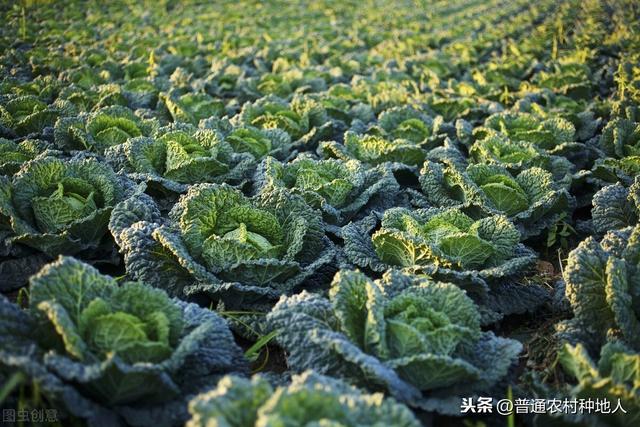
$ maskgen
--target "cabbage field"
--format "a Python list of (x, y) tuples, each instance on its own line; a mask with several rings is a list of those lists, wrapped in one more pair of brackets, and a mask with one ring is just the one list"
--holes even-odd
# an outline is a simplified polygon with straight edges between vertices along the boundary
[(356, 0), (79, 1), (16, 0), (0, 2), (0, 405), (3, 426), (390, 427), (640, 426), (640, 3), (636, 0)]

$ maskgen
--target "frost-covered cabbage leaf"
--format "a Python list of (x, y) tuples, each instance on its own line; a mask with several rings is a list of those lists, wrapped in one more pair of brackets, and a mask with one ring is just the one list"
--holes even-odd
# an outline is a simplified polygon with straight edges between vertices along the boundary
[(49, 157), (41, 157), (24, 164), (23, 168), (11, 179), (3, 178), (0, 194), (0, 220), (3, 227), (12, 230), (6, 244), (23, 244), (39, 250), (51, 256), (62, 254), (70, 255), (89, 250), (95, 251), (104, 243), (108, 251), (112, 245), (107, 228), (113, 206), (134, 194), (135, 188), (132, 182), (124, 177), (116, 174), (110, 167), (94, 158), (81, 155), (68, 160)]
[(398, 185), (390, 170), (381, 166), (369, 168), (357, 160), (349, 160), (345, 161), (336, 159), (316, 160), (308, 156), (301, 156), (288, 163), (279, 162), (270, 156), (258, 167), (254, 182), (257, 188), (281, 187), (290, 189), (304, 198), (310, 206), (321, 210), (327, 222), (340, 225), (352, 219), (364, 216), (373, 210), (383, 211), (392, 204), (399, 189)]
[(480, 314), (474, 303), (463, 290), (452, 284), (435, 282), (427, 278), (390, 271), (379, 281), (372, 281), (358, 271), (341, 270), (334, 278), (328, 299), (306, 292), (290, 297), (282, 297), (267, 318), (268, 326), (278, 331), (277, 340), (288, 354), (288, 365), (296, 371), (313, 369), (321, 373), (348, 379), (354, 383), (374, 389), (383, 389), (401, 401), (428, 409), (451, 413), (456, 411), (461, 392), (466, 396), (481, 390), (486, 391), (507, 373), (509, 367), (515, 360), (522, 347), (517, 341), (497, 337), (491, 332), (482, 332), (480, 325)]
[(254, 159), (247, 155), (236, 155), (232, 147), (221, 138), (215, 131), (208, 129), (198, 129), (190, 125), (161, 127), (152, 137), (137, 137), (128, 139), (125, 143), (112, 147), (106, 151), (105, 155), (109, 161), (125, 172), (134, 180), (159, 185), (171, 191), (178, 192), (185, 192), (190, 184), (213, 182), (222, 182), (237, 183), (247, 175)]
[(292, 141), (304, 144), (317, 142), (318, 140), (331, 135), (332, 125), (323, 106), (313, 99), (302, 96), (297, 96), (289, 103), (275, 96), (268, 96), (251, 103), (246, 103), (239, 114), (233, 119), (234, 125), (243, 125), (267, 129), (280, 129), (284, 131), (290, 136)]
[[(597, 364), (591, 358), (583, 345), (579, 344), (575, 345), (565, 344), (559, 353), (559, 361), (565, 371), (578, 382), (564, 393), (563, 397), (596, 401), (603, 400), (610, 402), (611, 413), (594, 412), (590, 413), (562, 415), (565, 420), (577, 425), (592, 427), (601, 426), (632, 427), (640, 424), (640, 354), (630, 349), (618, 341), (611, 341), (603, 346)], [(623, 408), (613, 412), (619, 405)]]
[(477, 207), (493, 214), (504, 214), (517, 226), (523, 238), (536, 236), (555, 223), (559, 218), (570, 214), (576, 203), (567, 190), (559, 187), (554, 181), (552, 174), (538, 167), (525, 169), (516, 175), (512, 175), (506, 168), (498, 165), (477, 164), (469, 165), (464, 172), (453, 166), (444, 166), (438, 163), (427, 161), (420, 172), (419, 178), (423, 194), (421, 198), (429, 205), (440, 207), (458, 207), (462, 208)]
[(54, 135), (56, 145), (60, 148), (66, 150), (89, 150), (102, 154), (107, 148), (124, 143), (130, 138), (145, 136), (150, 136), (158, 126), (156, 121), (149, 119), (142, 119), (138, 117), (128, 108), (119, 105), (115, 105), (102, 108), (94, 112), (74, 117), (65, 117), (58, 120), (55, 125)]
[(0, 349), (0, 372), (21, 372), (38, 383), (40, 392), (50, 401), (57, 402), (72, 415), (88, 419), (90, 424), (171, 426), (186, 421), (188, 398), (205, 390), (220, 377), (229, 373), (245, 374), (247, 367), (241, 350), (235, 343), (226, 323), (213, 312), (169, 297), (164, 291), (138, 282), (121, 283), (72, 258), (62, 257), (57, 261), (48, 265), (32, 278), (29, 296), (29, 310), (25, 313), (4, 299), (0, 301), (0, 309), (4, 314), (0, 323), (3, 340), (9, 340), (12, 345)]
[(565, 294), (573, 309), (575, 317), (568, 322), (576, 327), (586, 344), (593, 345), (600, 345), (608, 335), (616, 335), (637, 352), (640, 348), (640, 225), (616, 231), (611, 231), (599, 242), (593, 237), (588, 238), (569, 254), (564, 272), (566, 287)]
[(535, 260), (535, 254), (520, 243), (520, 234), (517, 229), (504, 215), (492, 215), (476, 221), (457, 208), (434, 208), (411, 210), (404, 208), (392, 208), (385, 212), (379, 228), (374, 231), (377, 223), (374, 218), (368, 217), (357, 223), (349, 224), (342, 229), (345, 242), (344, 251), (349, 261), (357, 266), (369, 268), (375, 271), (383, 271), (391, 266), (429, 274), (438, 279), (449, 281), (481, 291), (486, 290), (489, 282), (503, 278), (521, 276)]
[(157, 283), (176, 295), (182, 295), (183, 290), (190, 294), (203, 292), (230, 305), (248, 306), (254, 304), (268, 306), (282, 294), (291, 292), (306, 281), (305, 286), (312, 287), (314, 274), (333, 260), (335, 249), (325, 236), (321, 213), (308, 206), (303, 198), (284, 189), (275, 188), (250, 199), (226, 184), (202, 184), (193, 186), (180, 199), (169, 214), (169, 222), (161, 225), (157, 211), (150, 200), (141, 199), (131, 203), (125, 202), (115, 210), (110, 227), (124, 255), (127, 268), (131, 275), (148, 283)]
[(381, 164), (387, 162), (395, 162), (410, 166), (417, 166), (423, 163), (426, 157), (427, 153), (420, 145), (405, 139), (400, 139), (394, 140), (378, 135), (365, 134), (361, 135), (351, 131), (347, 131), (344, 135), (344, 142), (340, 143), (333, 141), (325, 141), (321, 142), (318, 148), (318, 154), (324, 158), (336, 158), (345, 160), (356, 159), (366, 164), (375, 165)]
[(222, 378), (215, 389), (199, 395), (190, 402), (189, 409), (192, 417), (186, 425), (190, 427), (203, 427), (215, 425), (222, 425), (232, 427), (246, 427), (280, 425), (286, 425), (306, 427), (329, 425), (339, 427), (355, 426), (370, 427), (396, 426), (401, 427), (417, 427), (421, 425), (408, 408), (391, 398), (386, 398), (380, 393), (368, 394), (337, 379), (324, 376), (310, 370), (298, 375), (294, 375), (291, 384), (275, 388), (271, 386), (267, 380), (257, 375), (250, 380), (230, 375)]

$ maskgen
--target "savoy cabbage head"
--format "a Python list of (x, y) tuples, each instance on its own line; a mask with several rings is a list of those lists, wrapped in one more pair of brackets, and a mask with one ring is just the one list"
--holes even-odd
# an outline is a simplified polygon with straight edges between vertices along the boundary
[(433, 115), (441, 115), (446, 122), (451, 122), (457, 119), (461, 119), (471, 122), (481, 122), (489, 115), (503, 110), (503, 106), (496, 102), (481, 98), (466, 96), (457, 96), (456, 94), (444, 92), (445, 93), (434, 94), (429, 96), (426, 101), (429, 108), (433, 113)]
[(340, 380), (323, 376), (310, 370), (299, 375), (295, 375), (289, 385), (275, 388), (265, 379), (260, 376), (255, 376), (250, 380), (230, 375), (222, 378), (215, 389), (199, 395), (190, 402), (189, 409), (192, 416), (186, 427), (202, 427), (214, 425), (223, 425), (233, 427), (245, 427), (283, 425), (310, 427), (319, 425), (344, 426), (380, 426), (417, 427), (421, 425), (408, 408), (391, 398), (386, 398), (380, 393), (368, 394)]
[(4, 138), (0, 138), (0, 176), (11, 176), (19, 171), (23, 164), (43, 154), (49, 148), (49, 144), (40, 140), (32, 140), (28, 139), (20, 142), (16, 142)]
[(334, 158), (346, 160), (354, 159), (370, 165), (378, 165), (387, 162), (393, 162), (409, 166), (417, 166), (423, 163), (428, 153), (418, 144), (406, 139), (390, 139), (385, 136), (370, 134), (358, 134), (348, 130), (344, 135), (344, 142), (340, 143), (333, 141), (325, 141), (321, 142), (318, 148), (318, 154), (324, 158)]
[(528, 95), (516, 102), (514, 107), (519, 111), (531, 113), (544, 119), (558, 117), (566, 120), (572, 123), (576, 130), (576, 140), (585, 142), (591, 139), (599, 129), (602, 120), (599, 116), (598, 112), (594, 110), (593, 105), (587, 100), (576, 100), (560, 94), (557, 94), (547, 89), (539, 88), (534, 92), (528, 94)]
[(332, 125), (322, 104), (310, 98), (302, 96), (295, 96), (289, 103), (275, 96), (270, 95), (251, 103), (245, 103), (240, 113), (233, 119), (234, 125), (240, 125), (256, 127), (262, 129), (279, 129), (287, 133), (293, 141), (303, 144), (314, 143), (321, 139), (330, 135), (332, 131)]
[[(392, 141), (397, 145), (409, 143), (428, 151), (440, 145), (446, 135), (446, 126), (441, 116), (433, 118), (417, 107), (404, 106), (391, 108), (380, 113), (377, 120), (368, 124), (358, 120), (354, 120), (350, 129), (353, 133), (380, 137), (385, 140)], [(450, 126), (451, 136), (453, 136), (454, 127)]]
[(293, 192), (300, 195), (313, 207), (322, 211), (325, 220), (329, 223), (341, 225), (352, 219), (364, 216), (373, 210), (384, 211), (385, 207), (391, 206), (399, 189), (398, 185), (391, 171), (383, 166), (369, 168), (357, 160), (344, 161), (336, 159), (316, 160), (309, 156), (301, 156), (288, 163), (280, 162), (271, 157), (266, 158), (259, 167), (254, 178), (254, 185), (258, 188), (280, 187), (289, 189)]
[(145, 136), (150, 136), (158, 126), (157, 121), (150, 119), (142, 119), (135, 115), (133, 111), (120, 105), (114, 105), (105, 107), (90, 113), (84, 113), (75, 117), (62, 117), (55, 124), (54, 136), (56, 145), (65, 151), (78, 150), (89, 150), (101, 154), (108, 148), (124, 143), (130, 138)]
[(536, 236), (555, 223), (559, 218), (569, 215), (575, 206), (575, 201), (568, 191), (555, 183), (552, 174), (538, 167), (526, 168), (516, 175), (510, 173), (504, 166), (481, 164), (469, 165), (464, 171), (452, 165), (447, 166), (427, 160), (421, 170), (419, 179), (422, 190), (422, 199), (428, 206), (443, 207), (478, 208), (489, 213), (506, 215), (517, 227), (523, 238)]
[(604, 156), (597, 160), (593, 168), (592, 173), (593, 178), (598, 182), (611, 183), (615, 183), (619, 181), (628, 184), (633, 181), (634, 177), (640, 175), (640, 123), (634, 121), (626, 118), (619, 117), (612, 120), (606, 125), (602, 132), (599, 142), (601, 150), (604, 152)]
[(52, 128), (62, 112), (58, 109), (50, 105), (33, 95), (24, 95), (20, 96), (0, 96), (0, 136), (11, 137), (32, 135), (34, 134), (39, 135), (47, 128)]
[(564, 333), (570, 338), (575, 335), (592, 348), (599, 346), (609, 336), (617, 336), (633, 350), (640, 350), (640, 268), (640, 225), (606, 233), (601, 242), (590, 236), (570, 253), (564, 271), (564, 279), (566, 283), (566, 296), (572, 307), (575, 317), (563, 325)]
[(118, 283), (115, 279), (101, 274), (94, 268), (71, 258), (62, 257), (57, 261), (46, 266), (30, 280), (29, 309), (25, 313), (5, 300), (0, 301), (4, 314), (0, 327), (4, 338), (11, 340), (13, 345), (0, 350), (0, 372), (20, 371), (38, 383), (41, 391), (48, 399), (59, 403), (69, 413), (93, 423), (100, 422), (116, 425), (122, 424), (171, 426), (185, 421), (187, 400), (226, 373), (245, 373), (247, 368), (241, 349), (236, 344), (224, 321), (211, 311), (171, 298), (162, 290), (137, 282)]
[(105, 151), (105, 155), (109, 161), (136, 181), (144, 182), (150, 187), (160, 187), (173, 192), (185, 192), (190, 184), (210, 182), (221, 182), (238, 183), (247, 175), (253, 162), (253, 158), (246, 154), (235, 154), (233, 148), (214, 131), (209, 129), (198, 129), (191, 125), (182, 124), (160, 128), (152, 137), (137, 137), (128, 139), (125, 143), (114, 146)]
[(474, 142), (469, 149), (469, 157), (474, 163), (503, 166), (511, 172), (516, 174), (532, 167), (539, 167), (551, 173), (555, 180), (570, 180), (570, 175), (576, 167), (564, 157), (549, 154), (533, 142), (521, 140), (511, 140), (503, 134), (495, 134)]
[(394, 397), (409, 404), (447, 413), (453, 412), (459, 403), (458, 396), (488, 389), (507, 373), (508, 368), (515, 360), (522, 347), (517, 341), (499, 338), (492, 333), (481, 331), (480, 314), (474, 303), (463, 290), (452, 284), (435, 282), (423, 276), (415, 276), (393, 271), (387, 272), (381, 280), (372, 281), (361, 272), (342, 270), (334, 278), (328, 300), (320, 296), (304, 292), (293, 297), (282, 297), (267, 318), (270, 327), (278, 331), (277, 340), (288, 353), (288, 363), (296, 372), (311, 368), (322, 373), (344, 378), (370, 388), (386, 390)]
[(477, 220), (473, 219), (458, 208), (434, 208), (411, 210), (404, 208), (393, 208), (385, 211), (378, 229), (375, 217), (368, 217), (357, 223), (349, 224), (342, 229), (345, 242), (344, 252), (348, 260), (355, 265), (377, 271), (383, 271), (390, 267), (398, 267), (413, 271), (429, 274), (438, 279), (452, 281), (462, 286), (469, 286), (483, 292), (488, 289), (488, 283), (500, 279), (522, 275), (536, 259), (534, 252), (519, 243), (521, 236), (517, 229), (504, 215), (493, 215)]
[(230, 305), (239, 304), (245, 306), (253, 304), (269, 305), (282, 294), (291, 292), (306, 281), (306, 286), (312, 286), (314, 275), (334, 259), (334, 246), (325, 235), (321, 214), (309, 206), (301, 196), (295, 195), (284, 189), (275, 188), (250, 198), (226, 184), (201, 184), (192, 186), (180, 199), (169, 214), (169, 220), (163, 223), (151, 200), (143, 198), (120, 205), (114, 212), (110, 227), (124, 255), (128, 271), (135, 277), (151, 283), (159, 283), (175, 295), (204, 292), (214, 298), (223, 300)]
[(94, 251), (100, 248), (110, 251), (112, 244), (107, 228), (113, 206), (136, 193), (135, 185), (129, 180), (115, 173), (109, 166), (93, 157), (79, 155), (68, 160), (51, 157), (41, 157), (24, 164), (21, 170), (10, 179), (2, 178), (0, 197), (0, 224), (11, 231), (6, 244), (22, 244), (39, 250), (50, 256), (61, 254), (71, 255), (90, 249)]
[(205, 93), (196, 93), (192, 92), (182, 93), (178, 91), (173, 91), (169, 93), (161, 93), (159, 97), (164, 104), (174, 122), (181, 122), (194, 125), (198, 125), (201, 120), (213, 117), (222, 117), (225, 113), (225, 106), (223, 101), (212, 97)]
[(565, 120), (557, 118), (553, 119), (542, 119), (530, 113), (514, 112), (504, 112), (495, 114), (487, 118), (482, 128), (476, 130), (476, 134), (480, 136), (496, 134), (501, 134), (518, 141), (526, 141), (533, 142), (537, 146), (544, 149), (554, 151), (562, 144), (574, 142), (575, 133), (575, 129), (571, 123)]
[(511, 141), (523, 141), (531, 143), (546, 154), (551, 155), (563, 156), (579, 167), (583, 167), (589, 164), (593, 156), (592, 150), (585, 144), (576, 142), (576, 131), (574, 125), (568, 120), (558, 117), (543, 118), (530, 113), (520, 112), (501, 112), (489, 116), (481, 127), (474, 129), (473, 134), (475, 140), (481, 140), (491, 136), (500, 135), (507, 138)]
[(263, 128), (241, 123), (232, 124), (232, 122), (226, 118), (220, 119), (213, 118), (203, 121), (200, 127), (213, 130), (232, 148), (233, 152), (244, 155), (251, 156), (257, 163), (268, 156), (274, 157), (279, 160), (288, 160), (296, 155), (300, 146), (300, 142), (292, 139), (290, 135), (284, 130), (277, 128)]
[(640, 217), (640, 177), (636, 177), (634, 183), (628, 186), (618, 183), (604, 187), (594, 195), (592, 202), (593, 206), (591, 213), (592, 217), (593, 230), (597, 233), (602, 234), (606, 233), (607, 231), (619, 229), (638, 224)]
[(382, 133), (389, 136), (393, 139), (401, 139), (408, 140), (416, 144), (425, 145), (425, 148), (431, 148), (427, 145), (434, 132), (433, 127), (434, 121), (431, 117), (418, 110), (411, 107), (395, 107), (381, 113), (378, 118), (378, 126)]
[[(620, 342), (615, 340), (606, 343), (601, 349), (597, 364), (582, 344), (573, 345), (565, 344), (559, 352), (559, 361), (565, 372), (575, 379), (575, 384), (561, 390), (562, 397), (589, 400), (605, 400), (611, 402), (611, 413), (597, 412), (585, 414), (558, 414), (571, 424), (592, 427), (604, 425), (610, 426), (629, 427), (636, 426), (640, 421), (640, 392), (637, 387), (640, 382), (640, 355)], [(623, 409), (613, 411), (619, 403)]]
[(341, 96), (348, 91), (343, 84), (337, 83), (332, 86), (328, 91), (316, 94), (307, 95), (310, 97), (317, 100), (325, 109), (329, 118), (333, 121), (334, 131), (345, 130), (351, 125), (356, 122), (364, 125), (375, 120), (375, 115), (371, 106), (357, 99), (352, 99), (350, 96)]

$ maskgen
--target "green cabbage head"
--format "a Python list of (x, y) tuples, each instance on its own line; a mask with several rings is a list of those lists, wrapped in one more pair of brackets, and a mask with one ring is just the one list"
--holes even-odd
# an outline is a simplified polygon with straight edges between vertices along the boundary
[(481, 332), (479, 310), (462, 289), (452, 284), (435, 282), (423, 276), (416, 276), (391, 270), (386, 273), (381, 280), (372, 281), (361, 272), (342, 270), (334, 277), (328, 300), (320, 296), (304, 292), (295, 296), (282, 298), (267, 318), (269, 325), (279, 332), (276, 338), (289, 354), (288, 363), (295, 370), (312, 369), (338, 377), (348, 378), (354, 383), (368, 386), (386, 388), (394, 397), (419, 405), (436, 405), (421, 393), (429, 390), (432, 397), (455, 397), (464, 387), (467, 393), (489, 386), (503, 376), (521, 349), (519, 342), (495, 337), (492, 332)]
[(538, 167), (531, 167), (513, 175), (502, 165), (474, 164), (462, 170), (453, 165), (445, 166), (428, 160), (421, 169), (419, 179), (424, 200), (431, 206), (444, 207), (479, 208), (489, 213), (506, 215), (516, 225), (524, 238), (538, 235), (547, 228), (555, 224), (560, 217), (569, 215), (575, 205), (574, 199), (566, 189), (556, 183), (552, 174)]
[(221, 425), (233, 427), (276, 426), (333, 426), (337, 427), (360, 426), (383, 427), (387, 426), (410, 427), (417, 427), (421, 425), (408, 408), (391, 398), (385, 398), (381, 393), (367, 394), (339, 380), (321, 375), (312, 371), (308, 371), (300, 375), (294, 375), (290, 385), (273, 388), (267, 380), (259, 376), (255, 376), (251, 379), (246, 379), (235, 376), (226, 376), (218, 383), (218, 387), (191, 400), (189, 407), (192, 417), (186, 427), (202, 427), (214, 425)]
[[(184, 290), (191, 292), (204, 292), (217, 298), (227, 298), (228, 303), (250, 304), (254, 303), (268, 304), (269, 300), (290, 291), (311, 277), (317, 269), (331, 261), (334, 253), (333, 246), (325, 236), (321, 214), (307, 205), (302, 198), (283, 189), (273, 189), (250, 198), (226, 184), (202, 184), (193, 186), (180, 199), (169, 214), (169, 221), (164, 225), (149, 217), (129, 219), (132, 211), (148, 212), (153, 204), (143, 200), (136, 206), (125, 203), (115, 211), (111, 228), (125, 254), (128, 270), (135, 276), (147, 282), (161, 283), (178, 295)], [(256, 300), (251, 299), (259, 295), (263, 297)]]
[[(640, 424), (640, 355), (620, 342), (614, 340), (607, 343), (601, 348), (599, 360), (596, 364), (582, 344), (572, 345), (566, 343), (559, 353), (559, 361), (565, 372), (576, 380), (576, 384), (571, 387), (566, 395), (567, 398), (598, 400), (608, 400), (611, 404), (612, 414), (594, 413), (588, 414), (564, 415), (565, 419), (579, 425), (586, 425), (590, 426), (607, 425), (625, 427), (632, 427)], [(618, 402), (624, 410), (617, 409), (613, 414), (613, 409), (617, 408)]]
[(39, 158), (25, 164), (13, 178), (4, 180), (0, 194), (0, 222), (12, 231), (12, 235), (7, 242), (11, 244), (23, 244), (39, 250), (50, 256), (61, 254), (73, 254), (90, 249), (94, 251), (103, 246), (105, 250), (110, 250), (112, 243), (108, 236), (107, 227), (113, 207), (131, 195), (135, 190), (133, 183), (127, 179), (118, 175), (107, 165), (91, 157), (79, 156), (69, 160), (47, 157)]
[[(162, 290), (137, 282), (118, 282), (113, 278), (100, 274), (95, 268), (69, 257), (61, 257), (32, 277), (27, 311), (9, 310), (11, 302), (0, 300), (3, 317), (0, 328), (19, 320), (29, 327), (26, 346), (20, 346), (16, 336), (15, 345), (0, 352), (0, 371), (16, 370), (35, 380), (44, 398), (60, 403), (68, 412), (93, 424), (99, 421), (119, 426), (124, 418), (128, 425), (149, 425), (170, 426), (186, 422), (186, 403), (191, 396), (204, 390), (226, 373), (244, 373), (247, 367), (241, 350), (235, 343), (226, 323), (212, 311), (171, 298)], [(20, 335), (17, 329), (9, 328), (9, 335)]]
[(626, 344), (635, 350), (640, 350), (640, 226), (636, 225), (607, 233), (600, 242), (592, 236), (583, 241), (569, 255), (564, 272), (564, 279), (566, 283), (566, 296), (573, 309), (575, 317), (569, 322), (579, 327), (584, 341), (593, 346), (599, 346), (611, 335), (618, 336)]
[(308, 156), (300, 156), (292, 161), (285, 163), (269, 157), (262, 162), (254, 178), (254, 183), (258, 188), (271, 187), (287, 188), (300, 195), (313, 207), (322, 210), (325, 220), (330, 223), (343, 224), (357, 215), (362, 216), (375, 209), (382, 210), (393, 202), (399, 188), (391, 172), (383, 167), (368, 168), (357, 160), (344, 161), (336, 159), (316, 160)]

